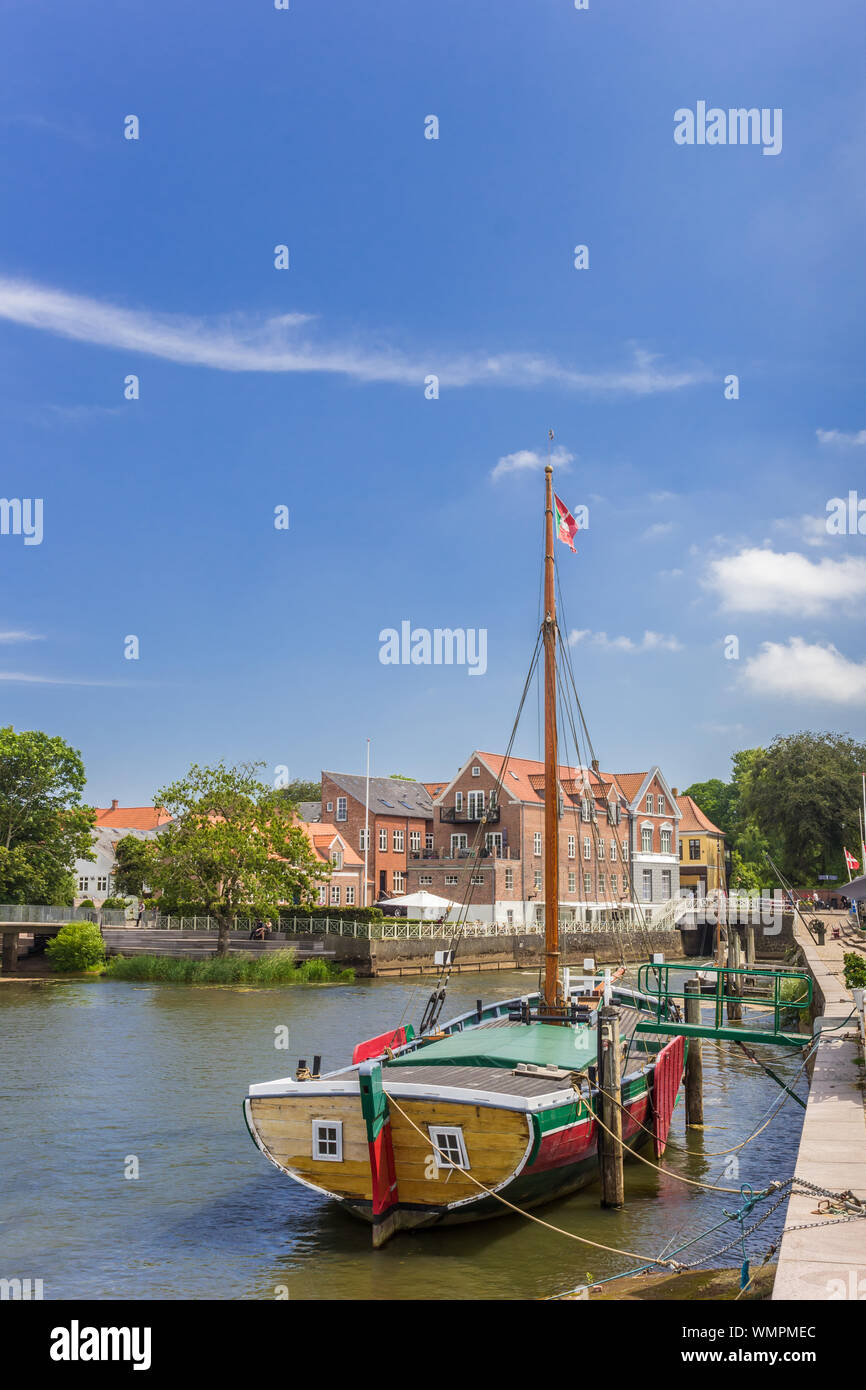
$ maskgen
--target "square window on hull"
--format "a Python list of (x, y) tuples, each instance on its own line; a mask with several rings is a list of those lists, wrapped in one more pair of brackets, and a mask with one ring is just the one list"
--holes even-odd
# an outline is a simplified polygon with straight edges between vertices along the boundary
[(332, 1121), (312, 1120), (312, 1155), (315, 1160), (326, 1161), (342, 1162), (342, 1121)]
[(456, 1127), (428, 1126), (429, 1132), (437, 1167), (441, 1169), (451, 1169), (457, 1167), (468, 1170), (469, 1164), (462, 1128)]

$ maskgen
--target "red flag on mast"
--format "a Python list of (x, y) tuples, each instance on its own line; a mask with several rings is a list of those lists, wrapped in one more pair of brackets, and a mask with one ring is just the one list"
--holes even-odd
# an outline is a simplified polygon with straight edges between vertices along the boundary
[(845, 847), (844, 851), (846, 862), (849, 872), (859, 869), (859, 863), (855, 856), (851, 854)]
[(558, 538), (569, 546), (572, 552), (576, 553), (573, 538), (578, 530), (578, 523), (560, 498), (554, 494), (554, 517), (557, 529)]

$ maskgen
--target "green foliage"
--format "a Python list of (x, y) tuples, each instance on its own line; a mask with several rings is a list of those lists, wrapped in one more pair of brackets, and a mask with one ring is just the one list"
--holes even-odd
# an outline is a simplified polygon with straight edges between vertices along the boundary
[(266, 919), (277, 919), (281, 904), (310, 902), (322, 869), (286, 797), (258, 780), (254, 772), (263, 763), (227, 767), (222, 763), (210, 769), (193, 765), (186, 777), (159, 791), (155, 800), (173, 819), (155, 839), (144, 842), (146, 882), (161, 895), (163, 911), (174, 901), (201, 903), (204, 913), (218, 920), (220, 952), (226, 952), (232, 918), (245, 910)]
[(150, 842), (130, 834), (121, 838), (115, 845), (115, 861), (114, 880), (116, 888), (122, 893), (138, 898), (144, 897), (147, 891), (147, 871), (151, 861), (149, 850)]
[(126, 909), (129, 905), (127, 901), (124, 897), (107, 897), (100, 906), (104, 909), (117, 910)]
[(416, 782), (418, 779), (406, 775), (393, 773), (389, 775), (392, 780), (400, 780), (412, 783)]
[(730, 890), (750, 892), (760, 892), (770, 884), (770, 872), (768, 868), (744, 859), (738, 851), (732, 849), (729, 885)]
[(83, 900), (77, 905), (81, 908), (93, 910), (96, 910), (94, 901), (88, 898)]
[(93, 923), (85, 921), (68, 923), (47, 943), (46, 952), (54, 968), (59, 971), (82, 971), (100, 964), (105, 958), (105, 947), (99, 928)]
[(315, 782), (296, 779), (280, 790), (280, 795), (293, 805), (306, 801), (321, 801), (321, 781)]
[(861, 771), (866, 764), (866, 746), (842, 734), (801, 732), (776, 738), (767, 750), (753, 750), (755, 754), (743, 778), (742, 813), (753, 820), (763, 834), (776, 842), (782, 872), (796, 883), (815, 882), (819, 873), (837, 872), (842, 882), (848, 877), (843, 867), (842, 845), (859, 843), (858, 808), (860, 803)]
[(61, 738), (36, 731), (16, 732), (10, 727), (0, 728), (0, 902), (68, 905), (73, 901), (74, 883), (72, 873), (76, 858), (93, 860), (91, 829), (94, 819), (93, 809), (80, 803), (86, 777), (81, 755)]
[(733, 808), (736, 793), (733, 783), (725, 783), (717, 777), (704, 782), (694, 783), (686, 789), (685, 794), (693, 798), (701, 809), (717, 827), (727, 835), (733, 835), (735, 827), (735, 820)]
[[(282, 908), (279, 926), (279, 930), (290, 930), (292, 917), (322, 920), (329, 918), (333, 921), (340, 920), (347, 921), (365, 921), (379, 922), (384, 920), (385, 915), (381, 909), (375, 906), (365, 907), (331, 907), (318, 905), (314, 907), (306, 907), (294, 909)], [(250, 915), (242, 913), (238, 915)]]
[(850, 989), (866, 987), (866, 958), (858, 953), (852, 952), (846, 952), (843, 959), (846, 987)]
[(110, 960), (104, 973), (106, 977), (122, 980), (198, 984), (265, 985), (348, 982), (354, 979), (354, 971), (336, 967), (327, 961), (311, 960), (296, 964), (293, 950), (276, 950), (254, 955), (238, 952), (203, 960), (192, 960), (165, 956), (139, 955), (132, 957), (117, 956)]

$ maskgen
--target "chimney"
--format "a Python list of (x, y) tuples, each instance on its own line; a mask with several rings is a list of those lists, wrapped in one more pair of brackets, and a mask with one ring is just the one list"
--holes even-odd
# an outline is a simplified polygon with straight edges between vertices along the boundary
[(115, 812), (118, 808), (118, 803), (117, 799), (113, 799), (111, 803), (111, 810)]
[(593, 758), (591, 764), (593, 772), (597, 775), (599, 772), (599, 761), (597, 758)]
[(672, 789), (672, 794), (675, 799), (678, 797), (678, 790), (675, 786)]

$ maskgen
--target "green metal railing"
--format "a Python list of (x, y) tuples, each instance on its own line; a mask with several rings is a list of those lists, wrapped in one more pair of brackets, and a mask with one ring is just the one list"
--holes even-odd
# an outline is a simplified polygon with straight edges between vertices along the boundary
[[(799, 1013), (810, 1009), (813, 991), (811, 975), (800, 970), (777, 970), (745, 966), (697, 966), (693, 963), (642, 964), (638, 971), (638, 990), (656, 1001), (656, 1019), (638, 1024), (638, 1031), (663, 1033), (789, 1046), (804, 1046), (812, 1040), (809, 1033), (788, 1033), (782, 1027), (782, 1013), (790, 1010)], [(712, 1003), (714, 1018), (713, 1025), (668, 1021), (664, 1015), (669, 1004), (684, 1001), (688, 997), (699, 998), (702, 1005)], [(724, 1022), (725, 1008), (730, 1003), (738, 1004), (744, 1009), (773, 1010), (773, 1030), (740, 1027)], [(687, 995), (684, 986), (686, 981), (697, 976), (714, 976), (716, 986), (711, 994)], [(802, 983), (803, 991), (797, 999), (783, 999), (781, 993), (785, 981), (796, 981)], [(767, 981), (769, 988), (765, 994), (746, 993), (746, 988)], [(677, 975), (685, 977), (682, 988), (677, 988)]]

